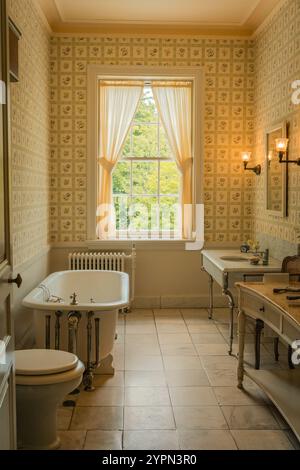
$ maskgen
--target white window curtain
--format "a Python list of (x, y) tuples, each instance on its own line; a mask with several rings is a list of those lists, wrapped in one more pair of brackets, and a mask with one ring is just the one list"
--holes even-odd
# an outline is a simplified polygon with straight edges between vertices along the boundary
[(98, 166), (98, 190), (97, 213), (97, 236), (101, 239), (107, 239), (115, 237), (116, 228), (115, 223), (115, 217), (112, 193), (112, 172), (120, 156), (121, 151), (141, 97), (143, 92), (144, 83), (141, 81), (108, 81), (100, 80), (99, 85), (99, 143)]
[(166, 81), (154, 81), (152, 84), (154, 98), (172, 151), (179, 170), (182, 175), (181, 201), (182, 203), (182, 235), (184, 239), (191, 239), (193, 236), (193, 186), (192, 182), (193, 164), (191, 139), (192, 135), (192, 82)]

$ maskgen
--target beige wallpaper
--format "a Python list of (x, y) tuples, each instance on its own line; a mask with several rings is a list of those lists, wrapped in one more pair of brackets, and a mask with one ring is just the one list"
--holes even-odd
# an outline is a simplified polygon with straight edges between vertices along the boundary
[(87, 111), (86, 107), (87, 87), (86, 83), (87, 67), (89, 63), (129, 65), (202, 66), (205, 71), (205, 104), (204, 108), (205, 124), (204, 184), (206, 241), (238, 241), (248, 237), (251, 227), (251, 188), (256, 175), (243, 172), (240, 159), (240, 151), (252, 147), (253, 123), (254, 50), (252, 41), (235, 39), (172, 38), (104, 37), (53, 37), (51, 41), (51, 166), (50, 241), (54, 243), (59, 242), (84, 241), (86, 236), (87, 208), (86, 204), (87, 174)]
[(31, 0), (8, 0), (8, 6), (10, 15), (22, 33), (22, 37), (19, 43), (19, 83), (11, 83), (11, 133), (12, 137), (11, 166), (11, 223), (13, 258), (13, 266), (19, 265), (41, 252), (48, 242), (49, 183), (49, 158), (50, 154), (49, 139), (49, 93), (49, 36), (44, 24), (35, 10)]
[[(256, 115), (255, 136), (255, 154), (257, 162), (261, 163), (264, 159), (265, 145), (265, 129), (277, 122), (287, 120), (290, 124), (290, 159), (300, 157), (300, 106), (292, 103), (292, 93), (291, 82), (300, 79), (300, 0), (287, 0), (279, 11), (270, 19), (259, 33), (255, 39), (255, 111)], [(288, 169), (288, 217), (284, 218), (269, 215), (265, 209), (265, 195), (264, 191), (265, 179), (265, 165), (263, 169), (263, 176), (255, 179), (255, 184), (253, 193), (254, 217), (254, 234), (264, 233), (291, 242), (299, 242), (300, 224), (300, 167), (289, 164)]]

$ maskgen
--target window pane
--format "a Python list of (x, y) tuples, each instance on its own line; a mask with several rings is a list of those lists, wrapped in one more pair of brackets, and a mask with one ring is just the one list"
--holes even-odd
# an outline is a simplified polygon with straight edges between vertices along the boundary
[(133, 125), (133, 157), (157, 157), (158, 153), (157, 136), (157, 125), (148, 125)]
[(180, 190), (180, 182), (181, 178), (177, 166), (175, 162), (166, 162), (160, 162), (160, 194), (166, 194), (170, 195), (174, 194), (178, 194)]
[(144, 91), (144, 95), (142, 100), (140, 102), (135, 115), (134, 120), (136, 122), (157, 122), (158, 120), (158, 114), (153, 97), (152, 96), (152, 91), (148, 89), (148, 91)]
[(128, 162), (118, 162), (113, 172), (113, 194), (129, 194), (130, 192), (130, 163)]
[(174, 231), (179, 231), (180, 213), (179, 197), (160, 197), (160, 226), (161, 230)]
[(129, 210), (130, 220), (130, 230), (133, 231), (143, 230), (150, 231), (157, 230), (158, 226), (158, 203), (157, 198), (153, 197), (134, 197), (131, 202)]
[(159, 141), (160, 149), (160, 157), (165, 157), (169, 158), (172, 155), (170, 146), (164, 129), (162, 125), (160, 125), (159, 129), (160, 143)]
[(133, 194), (157, 194), (158, 190), (158, 162), (133, 162), (132, 165)]
[(131, 148), (131, 130), (129, 131), (122, 149), (122, 156), (124, 157), (128, 156), (132, 156), (131, 153), (132, 153)]
[(129, 226), (129, 222), (130, 223), (128, 210), (130, 198), (127, 196), (122, 195), (120, 196), (114, 196), (114, 205), (116, 217), (116, 230), (127, 230)]

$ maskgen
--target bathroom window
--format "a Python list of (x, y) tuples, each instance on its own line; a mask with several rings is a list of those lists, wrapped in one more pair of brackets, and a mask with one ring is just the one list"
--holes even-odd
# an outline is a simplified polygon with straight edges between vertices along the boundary
[(124, 144), (122, 150), (121, 156), (113, 171), (112, 178), (112, 186), (116, 225), (116, 233), (119, 238), (181, 238), (181, 176), (173, 155), (154, 99), (151, 84), (145, 84), (140, 100)]
[(88, 235), (90, 241), (125, 240), (172, 240), (193, 241), (198, 240), (198, 217), (202, 194), (200, 153), (201, 143), (201, 105), (202, 71), (196, 68), (134, 67), (92, 65), (88, 66), (88, 151), (89, 155), (88, 178)]

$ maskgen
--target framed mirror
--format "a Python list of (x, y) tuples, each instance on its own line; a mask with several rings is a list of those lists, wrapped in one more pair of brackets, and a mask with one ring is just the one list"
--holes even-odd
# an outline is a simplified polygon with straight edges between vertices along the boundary
[(287, 164), (280, 164), (278, 156), (276, 152), (275, 143), (275, 139), (282, 137), (287, 137), (287, 125), (286, 120), (273, 126), (266, 131), (266, 153), (265, 157), (266, 173), (266, 208), (269, 214), (285, 217), (287, 214)]

